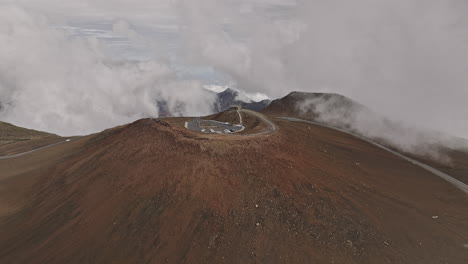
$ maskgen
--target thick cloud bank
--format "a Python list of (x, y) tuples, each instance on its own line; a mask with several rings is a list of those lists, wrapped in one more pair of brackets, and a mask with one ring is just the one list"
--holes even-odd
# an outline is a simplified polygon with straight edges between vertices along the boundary
[(282, 96), (292, 90), (315, 92), (335, 92), (348, 96), (393, 119), (400, 120), (423, 129), (432, 129), (468, 138), (468, 26), (468, 1), (450, 0), (381, 0), (331, 1), (309, 0), (285, 1), (248, 1), (184, 0), (181, 10), (188, 26), (186, 34), (189, 48), (200, 51), (196, 59), (205, 61), (231, 73), (243, 89), (266, 93), (271, 97)]
[[(153, 61), (135, 62), (114, 62), (104, 55), (103, 43), (96, 37), (69, 37), (63, 31), (52, 28), (46, 17), (32, 13), (16, 6), (0, 6), (0, 100), (2, 104), (1, 119), (22, 126), (48, 131), (65, 135), (90, 133), (145, 117), (158, 117), (156, 100), (165, 100), (169, 109), (180, 114), (206, 114), (210, 112), (214, 97), (204, 89), (198, 82), (177, 80), (176, 76), (167, 65)], [(123, 28), (118, 24), (113, 28)]]
[[(404, 122), (422, 130), (433, 130), (468, 138), (468, 15), (468, 1), (456, 0), (361, 0), (350, 1), (330, 0), (87, 0), (80, 1), (62, 0), (0, 0), (0, 99), (6, 109), (0, 112), (0, 118), (17, 124), (59, 133), (83, 133), (94, 131), (143, 116), (157, 116), (153, 100), (168, 99), (178, 113), (194, 115), (207, 112), (208, 98), (196, 82), (178, 80), (171, 67), (159, 61), (114, 63), (106, 56), (100, 40), (92, 37), (70, 37), (50, 27), (51, 21), (35, 13), (45, 14), (55, 19), (54, 24), (66, 25), (68, 20), (91, 21), (119, 21), (112, 28), (119, 34), (124, 34), (142, 44), (149, 35), (163, 36), (165, 32), (155, 34), (150, 28), (159, 26), (177, 35), (174, 46), (181, 46), (171, 56), (188, 68), (194, 65), (208, 66), (231, 77), (229, 81), (214, 83), (221, 86), (235, 83), (236, 88), (248, 94), (265, 94), (271, 98), (281, 97), (293, 90), (313, 92), (335, 92), (349, 97), (392, 119)], [(145, 46), (156, 49), (168, 40), (164, 38)], [(35, 12), (2, 5), (7, 2), (22, 5)], [(138, 26), (143, 34), (132, 31), (132, 25)], [(181, 101), (187, 103), (186, 110), (180, 111)]]
[(344, 129), (362, 137), (384, 144), (402, 151), (428, 157), (449, 164), (450, 160), (444, 151), (441, 151), (441, 146), (459, 150), (468, 151), (468, 141), (435, 131), (427, 130), (422, 130), (405, 123), (391, 120), (373, 111), (368, 108), (345, 97), (335, 95), (330, 96), (320, 96), (306, 100), (297, 104), (298, 111), (309, 118), (317, 121), (337, 128)]

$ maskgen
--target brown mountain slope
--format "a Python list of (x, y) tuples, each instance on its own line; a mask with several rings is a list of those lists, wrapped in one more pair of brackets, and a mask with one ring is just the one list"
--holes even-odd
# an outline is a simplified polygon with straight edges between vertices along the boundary
[(468, 240), (468, 197), (447, 183), (419, 168), (359, 140), (335, 131), (306, 124), (275, 120), (279, 127), (276, 132), (261, 136), (213, 136), (197, 134), (184, 129), (180, 119), (155, 120), (145, 119), (134, 123), (13, 160), (0, 160), (0, 205), (11, 207), (0, 219), (0, 263), (293, 263), (465, 263), (468, 259), (464, 245)]
[(46, 145), (55, 143), (62, 140), (59, 136), (52, 134), (35, 130), (20, 127), (4, 122), (0, 122), (0, 156), (14, 154), (27, 151), (32, 149), (41, 147)]
[[(393, 121), (379, 115), (359, 103), (341, 95), (330, 93), (317, 93), (293, 92), (282, 98), (274, 101), (261, 112), (274, 117), (292, 117), (319, 122), (350, 131), (354, 133), (371, 139), (376, 142), (380, 143), (430, 165), (456, 178), (464, 183), (468, 183), (468, 140), (452, 137), (450, 143), (445, 144), (437, 138), (446, 138), (450, 136), (431, 131), (419, 131), (400, 122)], [(412, 142), (425, 137), (427, 142), (416, 144)], [(382, 134), (388, 134), (394, 136), (381, 137)], [(373, 129), (374, 133), (366, 131)], [(414, 140), (404, 140), (410, 137)], [(365, 118), (370, 121), (363, 121)], [(433, 139), (427, 140), (430, 136)]]
[(42, 138), (49, 137), (56, 137), (56, 135), (48, 133), (30, 129), (28, 129), (16, 126), (9, 123), (4, 122), (0, 122), (0, 144), (4, 144), (19, 141), (29, 140)]
[(313, 104), (310, 104), (311, 107), (306, 109), (301, 107), (305, 102), (317, 100), (323, 102), (331, 102), (331, 107), (334, 106), (338, 108), (344, 109), (343, 113), (364, 109), (364, 106), (348, 98), (338, 94), (330, 93), (318, 93), (296, 92), (291, 92), (291, 93), (282, 98), (272, 101), (266, 108), (261, 111), (262, 113), (274, 116), (304, 117), (311, 119), (317, 118), (319, 113), (314, 109)]
[(225, 111), (212, 115), (208, 116), (205, 118), (203, 119), (210, 120), (214, 120), (222, 122), (227, 122), (233, 124), (239, 124), (240, 122), (239, 115), (235, 109), (236, 108), (232, 108)]

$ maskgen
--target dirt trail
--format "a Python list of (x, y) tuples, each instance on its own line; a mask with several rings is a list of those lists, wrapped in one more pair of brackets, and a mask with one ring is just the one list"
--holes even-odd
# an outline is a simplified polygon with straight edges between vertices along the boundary
[(267, 124), (268, 128), (263, 131), (254, 133), (252, 134), (245, 134), (248, 135), (253, 136), (266, 134), (275, 132), (278, 128), (278, 126), (266, 116), (258, 112), (253, 111), (244, 109), (240, 110), (240, 111), (247, 114), (252, 115), (258, 118)]

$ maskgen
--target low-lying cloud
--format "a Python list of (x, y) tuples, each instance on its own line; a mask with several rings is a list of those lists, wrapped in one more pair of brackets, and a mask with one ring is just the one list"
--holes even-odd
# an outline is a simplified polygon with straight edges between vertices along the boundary
[[(197, 115), (210, 111), (205, 106), (212, 105), (198, 81), (182, 80), (168, 63), (158, 60), (116, 62), (109, 57), (99, 38), (88, 36), (70, 37), (49, 25), (67, 25), (68, 20), (89, 21), (115, 21), (113, 28), (116, 34), (124, 35), (154, 51), (166, 40), (162, 39), (148, 41), (149, 29), (156, 27), (166, 28), (177, 37), (174, 46), (181, 46), (171, 56), (186, 68), (199, 65), (210, 67), (230, 77), (214, 84), (231, 86), (248, 94), (265, 94), (271, 98), (281, 97), (293, 90), (313, 92), (334, 92), (348, 96), (394, 120), (400, 120), (423, 131), (433, 130), (468, 138), (468, 74), (468, 1), (450, 0), (358, 0), (354, 1), (288, 0), (140, 0), (133, 1), (95, 0), (74, 1), (67, 0), (0, 0), (0, 99), (6, 109), (0, 112), (0, 118), (17, 124), (59, 133), (86, 133), (144, 116), (158, 116), (153, 100), (160, 96), (170, 97), (179, 114)], [(179, 111), (181, 101), (189, 103), (185, 111)], [(4, 3), (25, 6), (28, 11), (18, 7), (6, 7)], [(131, 29), (136, 25), (146, 33), (141, 34)], [(161, 58), (168, 54), (156, 54)]]
[[(179, 114), (196, 115), (210, 113), (214, 99), (213, 95), (202, 88), (202, 84), (196, 81), (178, 80), (175, 73), (168, 65), (153, 60), (145, 61), (113, 61), (105, 55), (102, 41), (92, 36), (80, 36), (70, 37), (62, 31), (51, 27), (48, 18), (12, 5), (0, 7), (0, 84), (0, 99), (3, 109), (0, 113), (0, 118), (18, 125), (66, 135), (90, 133), (145, 117), (155, 117), (159, 115), (156, 100), (165, 100), (169, 109)], [(125, 24), (119, 22), (115, 26), (119, 31), (137, 37)]]
[(442, 162), (449, 163), (450, 159), (441, 147), (468, 151), (468, 141), (439, 132), (430, 130), (422, 130), (403, 122), (391, 120), (376, 112), (348, 98), (334, 94), (314, 97), (297, 103), (296, 107), (300, 114), (308, 119), (312, 119), (318, 122), (348, 131), (365, 138), (378, 142), (405, 152), (428, 157)]
[(194, 59), (204, 61), (228, 72), (234, 77), (241, 89), (266, 93), (273, 98), (283, 96), (292, 90), (315, 92), (334, 92), (348, 96), (370, 107), (395, 120), (401, 120), (423, 130), (435, 130), (468, 138), (468, 106), (466, 102), (468, 95), (468, 2), (455, 0), (381, 0), (331, 1), (308, 0), (286, 1), (248, 1), (182, 0), (185, 4), (181, 11), (188, 27), (185, 34), (189, 50), (198, 50)]

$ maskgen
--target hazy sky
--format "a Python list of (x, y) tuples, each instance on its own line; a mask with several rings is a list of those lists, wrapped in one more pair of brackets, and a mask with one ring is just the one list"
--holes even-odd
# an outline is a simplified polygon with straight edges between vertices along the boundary
[(202, 87), (206, 84), (231, 85), (252, 94), (263, 93), (273, 98), (283, 96), (293, 90), (331, 92), (344, 94), (391, 118), (422, 128), (437, 130), (468, 138), (468, 0), (357, 0), (353, 1), (321, 0), (92, 0), (77, 1), (55, 0), (0, 1), (0, 100), (4, 105), (0, 119), (24, 126), (65, 134), (89, 133), (145, 116), (158, 116), (154, 103), (155, 98), (164, 98), (176, 109), (181, 102), (189, 104), (182, 114), (197, 115), (209, 112), (209, 104), (213, 99)]

